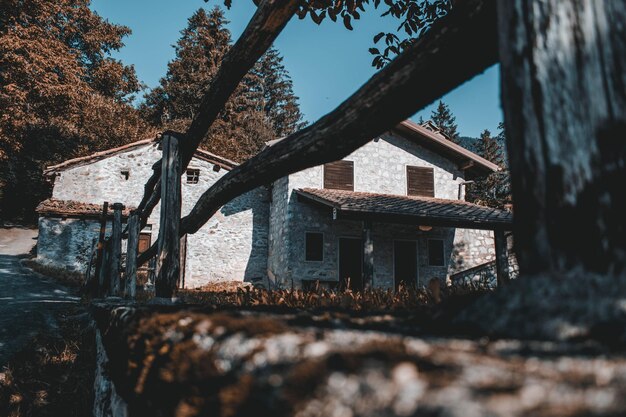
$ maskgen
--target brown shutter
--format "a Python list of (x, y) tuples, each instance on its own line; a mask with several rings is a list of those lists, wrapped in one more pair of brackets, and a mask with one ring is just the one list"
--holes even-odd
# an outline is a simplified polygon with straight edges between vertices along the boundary
[(354, 189), (354, 172), (353, 161), (345, 161), (337, 161), (330, 163), (324, 164), (324, 189), (331, 189), (353, 191)]
[(434, 173), (433, 168), (409, 166), (407, 166), (407, 194), (410, 196), (419, 196), (434, 197)]
[(148, 250), (150, 248), (151, 244), (151, 234), (149, 233), (141, 233), (139, 237), (138, 248), (138, 253), (141, 254)]

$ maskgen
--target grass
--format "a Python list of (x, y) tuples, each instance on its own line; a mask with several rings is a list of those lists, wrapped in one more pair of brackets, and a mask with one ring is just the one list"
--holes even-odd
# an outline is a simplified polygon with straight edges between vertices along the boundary
[(79, 307), (62, 312), (59, 317), (60, 335), (39, 335), (23, 350), (15, 355), (5, 367), (0, 370), (0, 416), (13, 417), (29, 417), (33, 416), (50, 417), (54, 416), (75, 417), (90, 416), (93, 404), (93, 391), (95, 354), (93, 330), (89, 330), (85, 320), (76, 318), (76, 313), (83, 312)]
[(383, 289), (368, 289), (360, 292), (347, 289), (330, 290), (317, 286), (310, 290), (292, 289), (279, 289), (269, 290), (242, 283), (219, 283), (208, 285), (198, 289), (186, 290), (178, 290), (178, 296), (186, 303), (211, 305), (219, 307), (239, 306), (244, 307), (267, 306), (278, 306), (307, 309), (322, 309), (326, 308), (356, 311), (373, 312), (387, 311), (410, 310), (436, 306), (444, 301), (467, 296), (472, 296), (490, 291), (487, 287), (477, 286), (466, 286), (440, 287), (437, 281), (432, 283), (427, 287), (401, 287), (397, 290)]

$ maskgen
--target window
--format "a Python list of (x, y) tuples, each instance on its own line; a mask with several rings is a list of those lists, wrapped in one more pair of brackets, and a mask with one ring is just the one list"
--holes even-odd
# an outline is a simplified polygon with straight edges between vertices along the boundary
[(305, 236), (305, 261), (323, 261), (323, 234), (319, 233), (307, 232)]
[(439, 239), (428, 239), (428, 250), (429, 266), (444, 266), (444, 244), (443, 240)]
[(337, 161), (330, 163), (324, 164), (324, 189), (331, 189), (353, 191), (354, 189), (354, 165), (353, 161), (345, 161)]
[(130, 175), (130, 174), (129, 170), (121, 170), (120, 172), (121, 176), (124, 180), (128, 180)]
[(197, 184), (199, 181), (200, 170), (198, 169), (188, 169), (186, 170), (187, 184)]
[(434, 197), (434, 173), (433, 168), (410, 166), (406, 166), (407, 178), (407, 195), (412, 196), (419, 196)]

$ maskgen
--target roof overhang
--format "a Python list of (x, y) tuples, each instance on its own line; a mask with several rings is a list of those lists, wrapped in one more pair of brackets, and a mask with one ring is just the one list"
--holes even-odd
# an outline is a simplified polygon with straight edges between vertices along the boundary
[(392, 131), (430, 150), (442, 155), (455, 162), (461, 170), (465, 171), (467, 179), (483, 176), (500, 170), (499, 166), (483, 158), (448, 139), (443, 135), (432, 131), (420, 125), (409, 120), (405, 120), (396, 126)]
[[(158, 134), (153, 137), (134, 142), (81, 157), (71, 159), (55, 165), (47, 167), (43, 173), (45, 177), (54, 177), (57, 173), (68, 169), (93, 163), (110, 157), (122, 153), (147, 145), (157, 145), (160, 141), (163, 134), (177, 134), (174, 132), (165, 132), (162, 134)], [(202, 149), (197, 149), (194, 154), (194, 158), (196, 158), (211, 163), (227, 170), (231, 170), (238, 165), (238, 163)]]
[(303, 188), (295, 190), (299, 200), (328, 209), (337, 219), (360, 220), (367, 220), (375, 222), (404, 224), (489, 230), (512, 230), (513, 214), (507, 211), (481, 206), (463, 201), (421, 197), (366, 193), (347, 191)]

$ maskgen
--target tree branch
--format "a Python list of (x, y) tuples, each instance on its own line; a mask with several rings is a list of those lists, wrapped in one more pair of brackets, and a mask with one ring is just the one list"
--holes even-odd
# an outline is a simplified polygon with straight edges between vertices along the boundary
[[(338, 107), (312, 125), (285, 138), (234, 169), (222, 177), (202, 195), (190, 213), (181, 220), (180, 234), (194, 233), (225, 204), (240, 195), (262, 185), (270, 183), (288, 174), (342, 158), (380, 134), (384, 133), (432, 102), (497, 62), (497, 36), (495, 0), (468, 0), (457, 2), (452, 11), (433, 25), (429, 31), (373, 77), (355, 93)], [(139, 260), (143, 263), (157, 252), (154, 244)]]
[[(190, 126), (182, 139), (181, 145), (182, 165), (182, 172), (184, 172), (200, 143), (234, 91), (244, 77), (272, 44), (294, 14), (298, 7), (298, 0), (264, 0), (260, 5), (244, 31), (238, 40), (226, 54), (215, 77), (212, 81)], [(146, 221), (160, 197), (160, 160), (154, 165), (152, 176), (148, 179), (142, 200), (138, 207), (141, 212), (142, 224)]]

